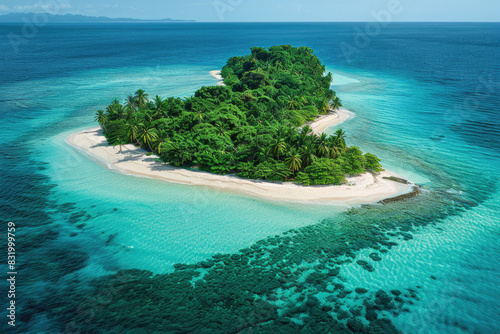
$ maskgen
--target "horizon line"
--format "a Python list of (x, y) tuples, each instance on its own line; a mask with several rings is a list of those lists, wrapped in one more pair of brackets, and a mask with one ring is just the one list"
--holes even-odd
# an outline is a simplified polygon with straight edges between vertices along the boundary
[[(27, 15), (42, 14), (46, 14), (56, 16), (64, 16), (68, 15), (77, 16), (82, 16), (88, 18), (99, 18), (115, 20), (131, 20), (143, 22), (160, 23), (367, 23), (380, 22), (376, 20), (369, 21), (357, 20), (333, 21), (317, 20), (319, 21), (270, 21), (266, 20), (262, 21), (240, 21), (222, 20), (224, 21), (212, 20), (208, 21), (192, 19), (164, 18), (153, 18), (149, 19), (143, 18), (123, 17), (95, 16), (84, 14), (75, 14), (71, 13), (59, 14), (55, 14), (47, 12), (9, 12), (4, 14), (0, 14), (0, 17), (12, 14), (23, 14)], [(433, 20), (428, 21), (422, 20), (411, 20), (407, 21), (394, 21), (382, 22), (385, 23), (500, 23), (500, 21), (476, 21), (460, 20), (456, 21), (450, 20), (451, 21)], [(112, 22), (104, 21), (100, 22), (96, 21), (92, 22), (72, 22), (53, 22), (56, 23), (120, 23), (118, 22)], [(1, 23), (18, 23), (13, 21), (11, 22), (0, 22)], [(132, 21), (127, 23), (133, 23)]]

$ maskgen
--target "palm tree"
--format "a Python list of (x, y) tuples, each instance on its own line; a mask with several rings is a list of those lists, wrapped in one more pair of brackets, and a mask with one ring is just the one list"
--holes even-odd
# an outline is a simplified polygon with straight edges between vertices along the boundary
[(156, 95), (152, 102), (153, 102), (153, 109), (157, 111), (163, 111), (164, 101), (165, 100), (161, 97), (157, 95)]
[(126, 118), (127, 116), (126, 112), (125, 114), (125, 109), (122, 104), (118, 103), (114, 108), (114, 112), (115, 111), (118, 118), (119, 119)]
[(151, 149), (151, 145), (158, 139), (157, 130), (154, 128), (143, 128), (142, 131), (142, 133), (139, 139), (141, 140), (144, 145)]
[(321, 114), (325, 114), (326, 115), (330, 110), (330, 106), (328, 102), (326, 101), (325, 101), (321, 108)]
[(337, 97), (336, 97), (332, 100), (332, 104), (331, 106), (332, 110), (335, 110), (339, 108), (340, 107), (342, 107), (342, 105), (339, 98)]
[(328, 84), (329, 87), (332, 82), (333, 80), (333, 74), (331, 72), (327, 72), (329, 73), (325, 76), (325, 78)]
[(340, 150), (335, 146), (331, 146), (333, 147), (329, 147), (328, 156), (328, 158), (333, 159), (334, 159), (338, 158), (341, 154)]
[(334, 146), (344, 150), (346, 149), (346, 141), (345, 143), (346, 134), (342, 129), (338, 129), (335, 133), (333, 138), (333, 142)]
[(152, 118), (155, 116), (151, 114), (153, 113), (148, 112), (144, 112), (142, 113), (144, 120), (148, 123), (146, 124), (150, 124), (154, 119)]
[(127, 144), (127, 140), (118, 136), (114, 141), (114, 145), (113, 148), (117, 146), (119, 146), (119, 153), (122, 153), (122, 149), (123, 145)]
[(302, 106), (302, 104), (301, 102), (291, 98), (290, 96), (288, 102), (287, 100), (288, 108), (291, 110), (300, 110)]
[(158, 153), (159, 154), (161, 154), (162, 146), (168, 144), (160, 139), (157, 139), (152, 145), (152, 149)]
[(323, 133), (317, 137), (316, 138), (317, 148), (318, 152), (321, 157), (328, 156), (329, 154), (330, 149), (328, 146), (328, 136), (324, 133)]
[(126, 102), (126, 107), (131, 110), (136, 110), (137, 108), (137, 106), (135, 98), (133, 95), (128, 95)]
[(138, 114), (134, 111), (136, 110), (131, 110), (127, 107), (126, 106), (127, 110), (126, 119), (125, 118), (126, 123), (131, 123), (138, 124), (139, 122), (138, 118)]
[(286, 148), (286, 144), (281, 138), (277, 138), (275, 142), (272, 147), (272, 153), (275, 158), (279, 160), (281, 155), (283, 154)]
[(157, 135), (157, 139), (153, 142), (152, 146), (153, 150), (157, 152), (159, 154), (161, 154), (162, 148), (166, 148), (170, 146), (172, 143), (169, 137), (167, 137), (167, 133), (164, 131), (159, 131), (161, 132)]
[(104, 110), (98, 110), (95, 116), (95, 117), (94, 121), (98, 122), (98, 123), (105, 131), (106, 125), (109, 120), (107, 115)]
[(313, 131), (309, 125), (304, 125), (300, 130), (300, 132), (298, 136), (298, 140), (299, 146), (300, 146), (304, 145), (307, 141), (311, 139), (311, 136), (310, 136), (313, 132)]
[(315, 161), (317, 157), (314, 155), (312, 147), (308, 146), (303, 146), (300, 151), (299, 153), (302, 161), (302, 166), (300, 167), (306, 167), (310, 165)]
[(141, 89), (137, 90), (134, 96), (134, 100), (135, 100), (137, 106), (140, 107), (144, 108), (149, 100), (148, 99), (148, 94), (145, 93), (145, 90)]
[(327, 91), (325, 98), (326, 96), (327, 101), (334, 100), (336, 98), (336, 94), (333, 90), (329, 89), (328, 92)]
[(138, 138), (140, 131), (140, 125), (134, 124), (133, 122), (130, 122), (126, 123), (126, 130), (127, 136), (130, 142), (134, 143), (138, 142)]
[(285, 162), (293, 173), (295, 173), (299, 171), (301, 167), (302, 161), (299, 153), (297, 153), (295, 149), (292, 149), (292, 150), (288, 152), (288, 156), (285, 160)]
[(128, 143), (128, 140), (126, 136), (125, 130), (123, 127), (114, 125), (110, 132), (110, 137), (109, 135), (108, 142), (111, 143), (115, 148), (118, 144), (119, 146), (119, 153), (122, 153), (122, 146)]
[(123, 116), (123, 107), (120, 102), (116, 99), (110, 104), (110, 105), (106, 107), (108, 114), (111, 118), (112, 120), (119, 119)]
[(310, 135), (313, 131), (309, 125), (304, 125), (306, 126), (303, 126), (301, 130), (301, 134), (306, 135)]

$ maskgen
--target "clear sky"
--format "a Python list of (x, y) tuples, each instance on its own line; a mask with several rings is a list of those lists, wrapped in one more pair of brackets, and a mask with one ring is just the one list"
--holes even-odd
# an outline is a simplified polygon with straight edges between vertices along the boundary
[(177, 19), (193, 19), (199, 21), (217, 22), (226, 21), (369, 21), (375, 20), (374, 13), (380, 13), (392, 8), (391, 21), (493, 21), (498, 22), (500, 18), (500, 0), (138, 0), (0, 0), (0, 14), (5, 14), (9, 12), (33, 12), (48, 11), (60, 14), (80, 14), (92, 16), (127, 17), (146, 19), (172, 18)]

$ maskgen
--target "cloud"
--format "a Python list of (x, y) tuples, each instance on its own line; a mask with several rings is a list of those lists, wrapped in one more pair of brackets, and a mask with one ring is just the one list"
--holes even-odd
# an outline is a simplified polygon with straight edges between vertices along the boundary
[[(17, 12), (36, 12), (34, 13), (44, 12), (52, 14), (56, 14), (64, 10), (71, 9), (72, 7), (70, 3), (57, 3), (53, 4), (42, 4), (38, 3), (33, 5), (22, 5), (24, 6), (17, 5), (13, 7), (13, 10)], [(0, 5), (0, 9), (1, 11), (1, 7)]]
[(5, 5), (0, 5), (0, 11), (9, 11), (9, 7), (8, 7)]

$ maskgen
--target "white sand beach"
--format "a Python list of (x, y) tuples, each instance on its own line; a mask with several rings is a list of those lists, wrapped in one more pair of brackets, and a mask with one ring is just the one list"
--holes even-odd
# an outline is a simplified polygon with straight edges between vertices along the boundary
[(355, 114), (343, 108), (339, 108), (325, 115), (320, 116), (312, 122), (308, 123), (312, 130), (314, 134), (318, 134), (323, 132), (330, 126), (339, 124), (343, 122), (349, 118), (352, 118)]
[[(349, 205), (373, 203), (391, 197), (410, 192), (412, 189), (412, 185), (406, 185), (385, 179), (384, 176), (399, 176), (393, 173), (385, 171), (376, 176), (367, 173), (354, 177), (348, 178), (348, 183), (340, 186), (301, 186), (290, 182), (280, 183), (242, 179), (236, 176), (223, 176), (201, 171), (178, 168), (156, 161), (156, 155), (147, 156), (146, 151), (131, 144), (124, 145), (120, 154), (118, 146), (113, 147), (108, 144), (100, 128), (94, 128), (70, 135), (65, 142), (78, 149), (86, 155), (112, 169), (125, 174), (152, 178), (189, 185), (206, 186), (221, 190), (230, 191), (253, 196), (264, 199), (279, 201), (320, 203), (327, 204), (345, 204)], [(339, 117), (332, 120), (338, 121)]]
[(211, 75), (219, 81), (217, 84), (218, 85), (226, 85), (223, 82), (223, 77), (221, 75), (221, 71), (219, 70), (209, 71), (210, 75)]

